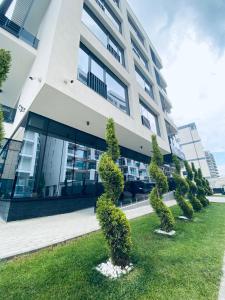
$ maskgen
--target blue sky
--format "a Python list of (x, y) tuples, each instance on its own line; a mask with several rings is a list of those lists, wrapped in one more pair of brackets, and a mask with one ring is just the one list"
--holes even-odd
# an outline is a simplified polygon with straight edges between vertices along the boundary
[(164, 68), (162, 72), (168, 84), (168, 94), (173, 104), (173, 109), (172, 116), (178, 126), (191, 122), (196, 122), (205, 149), (211, 151), (215, 156), (221, 175), (225, 175), (225, 91), (224, 87), (225, 75), (225, 0), (128, 0), (129, 3), (145, 29), (153, 43), (156, 47), (163, 61)]

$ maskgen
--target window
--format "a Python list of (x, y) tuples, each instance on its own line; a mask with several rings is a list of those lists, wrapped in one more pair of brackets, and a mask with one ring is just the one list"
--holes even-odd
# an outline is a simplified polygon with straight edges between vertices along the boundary
[(152, 112), (150, 108), (141, 101), (140, 100), (141, 116), (142, 120), (142, 124), (153, 132), (158, 135), (160, 135), (160, 133), (158, 119), (157, 115), (153, 112)]
[(110, 19), (119, 32), (122, 32), (121, 26), (121, 22), (118, 19), (114, 13), (108, 5), (105, 0), (96, 0), (97, 3), (105, 13)]
[(133, 21), (129, 15), (128, 17), (128, 21), (131, 26), (135, 32), (138, 38), (143, 45), (144, 47), (144, 38), (140, 31)]
[(117, 6), (118, 8), (119, 6), (119, 0), (113, 0), (113, 1)]
[(122, 65), (125, 65), (124, 60), (124, 50), (119, 45), (116, 41), (96, 17), (86, 5), (84, 5), (83, 13), (82, 16), (82, 20), (83, 22), (89, 29), (102, 43), (111, 53)]
[(152, 59), (157, 68), (160, 69), (162, 68), (162, 64), (161, 63), (154, 52), (150, 46), (150, 51)]
[(167, 102), (164, 96), (159, 92), (161, 102), (162, 108), (165, 114), (169, 114), (171, 112), (171, 108), (169, 104)]
[(154, 95), (153, 88), (152, 84), (146, 79), (139, 69), (135, 66), (136, 76), (137, 80), (141, 86), (146, 92), (147, 93), (148, 93), (151, 98), (154, 99)]
[(129, 114), (129, 106), (127, 86), (120, 81), (106, 66), (102, 63), (81, 43), (79, 52), (78, 71), (78, 79), (82, 82), (87, 85), (105, 98), (111, 103), (127, 114)]
[(133, 51), (139, 59), (145, 66), (147, 70), (149, 70), (148, 65), (148, 64), (147, 60), (139, 49), (138, 47), (132, 39), (131, 38), (132, 49)]
[(167, 85), (165, 81), (160, 74), (156, 69), (154, 69), (155, 71), (156, 80), (159, 87), (161, 87), (162, 90), (166, 93), (167, 93), (166, 90)]

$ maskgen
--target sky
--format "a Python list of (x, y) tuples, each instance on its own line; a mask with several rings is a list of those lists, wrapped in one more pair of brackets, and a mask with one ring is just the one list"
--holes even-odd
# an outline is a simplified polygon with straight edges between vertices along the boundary
[(196, 123), (205, 150), (211, 151), (214, 155), (221, 175), (225, 176), (225, 0), (128, 0), (131, 7), (140, 21), (162, 59), (163, 65), (162, 73), (168, 84), (167, 93), (173, 105), (172, 116), (177, 126), (183, 125), (192, 122)]

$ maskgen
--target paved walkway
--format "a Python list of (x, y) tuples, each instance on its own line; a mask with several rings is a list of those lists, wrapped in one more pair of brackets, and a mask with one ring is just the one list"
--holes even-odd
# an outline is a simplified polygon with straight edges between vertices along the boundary
[[(0, 259), (8, 258), (33, 251), (68, 240), (98, 230), (99, 228), (98, 222), (94, 213), (93, 208), (83, 210), (70, 213), (53, 216), (32, 219), (5, 223), (0, 221)], [(146, 200), (138, 206), (137, 204), (132, 205), (123, 209), (129, 220), (152, 212), (153, 210)], [(176, 204), (175, 200), (165, 201), (169, 207)]]

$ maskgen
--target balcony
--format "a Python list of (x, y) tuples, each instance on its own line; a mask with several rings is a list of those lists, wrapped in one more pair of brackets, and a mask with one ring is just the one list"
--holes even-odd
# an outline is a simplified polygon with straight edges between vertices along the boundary
[(21, 27), (14, 22), (7, 18), (4, 14), (0, 14), (0, 27), (7, 31), (16, 37), (22, 40), (34, 48), (37, 49), (39, 41), (39, 40), (25, 29), (22, 27)]

